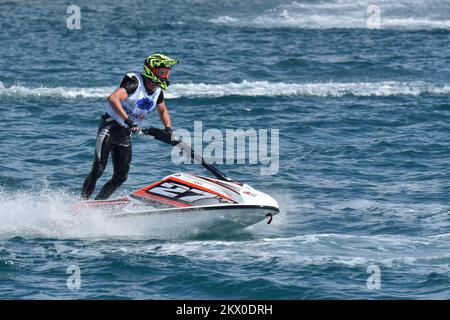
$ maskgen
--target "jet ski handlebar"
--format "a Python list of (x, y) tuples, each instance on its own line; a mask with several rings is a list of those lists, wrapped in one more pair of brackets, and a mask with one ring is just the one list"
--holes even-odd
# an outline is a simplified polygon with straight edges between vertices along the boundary
[(231, 182), (233, 180), (224, 174), (218, 169), (208, 162), (200, 155), (196, 154), (191, 148), (177, 137), (170, 133), (164, 130), (158, 128), (150, 127), (142, 129), (142, 133), (145, 135), (153, 136), (155, 139), (179, 148), (188, 153), (190, 153), (191, 157), (201, 163), (203, 167), (204, 167), (208, 170), (219, 180)]

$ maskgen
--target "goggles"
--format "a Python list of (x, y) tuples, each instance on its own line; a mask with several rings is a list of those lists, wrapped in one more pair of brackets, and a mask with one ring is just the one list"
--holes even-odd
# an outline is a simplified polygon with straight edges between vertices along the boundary
[(158, 77), (162, 79), (169, 79), (171, 68), (158, 67), (158, 68), (153, 69), (152, 72)]

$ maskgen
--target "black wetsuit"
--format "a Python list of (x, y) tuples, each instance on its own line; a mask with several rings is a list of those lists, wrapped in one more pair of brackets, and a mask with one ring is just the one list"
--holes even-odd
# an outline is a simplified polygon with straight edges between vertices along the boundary
[[(123, 127), (106, 113), (101, 117), (101, 121), (98, 129), (94, 159), (90, 174), (86, 178), (82, 187), (81, 196), (86, 199), (90, 198), (95, 189), (97, 180), (100, 178), (107, 164), (109, 155), (111, 153), (113, 164), (113, 176), (103, 187), (95, 199), (98, 200), (106, 199), (113, 194), (116, 189), (127, 179), (128, 174), (132, 157), (132, 151), (131, 134), (128, 128)], [(120, 87), (125, 88), (129, 96), (135, 92), (138, 85), (137, 78), (125, 76), (121, 82)], [(164, 96), (162, 90), (157, 102), (159, 104), (164, 101)]]

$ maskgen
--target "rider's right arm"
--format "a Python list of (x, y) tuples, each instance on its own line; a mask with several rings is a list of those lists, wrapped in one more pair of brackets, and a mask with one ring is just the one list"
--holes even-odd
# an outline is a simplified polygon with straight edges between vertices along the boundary
[(107, 97), (108, 102), (114, 111), (121, 116), (122, 119), (127, 119), (128, 117), (127, 113), (124, 110), (122, 106), (121, 102), (127, 99), (128, 98), (128, 94), (126, 90), (126, 89), (121, 87), (117, 89)]

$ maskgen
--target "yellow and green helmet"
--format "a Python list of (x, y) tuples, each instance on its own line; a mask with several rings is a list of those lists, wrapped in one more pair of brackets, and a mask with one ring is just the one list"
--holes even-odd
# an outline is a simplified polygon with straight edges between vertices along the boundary
[(152, 54), (145, 60), (144, 65), (144, 71), (143, 76), (148, 78), (157, 85), (164, 90), (168, 89), (169, 83), (169, 79), (171, 67), (179, 62), (178, 60), (172, 59), (167, 56), (160, 54)]

